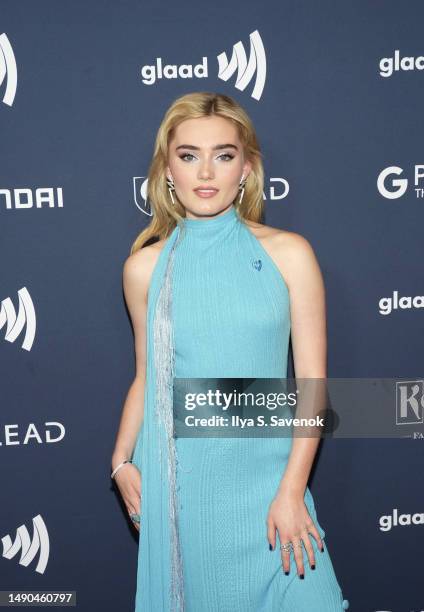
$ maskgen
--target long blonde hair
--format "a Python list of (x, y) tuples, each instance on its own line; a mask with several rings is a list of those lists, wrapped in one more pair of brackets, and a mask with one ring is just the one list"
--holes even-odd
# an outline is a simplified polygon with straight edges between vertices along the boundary
[(257, 222), (262, 218), (264, 204), (263, 199), (264, 173), (261, 152), (253, 124), (246, 112), (234, 99), (226, 95), (210, 92), (193, 92), (177, 98), (168, 109), (157, 132), (153, 156), (148, 173), (147, 197), (152, 206), (152, 221), (138, 236), (131, 247), (131, 255), (153, 238), (160, 240), (168, 237), (176, 226), (185, 216), (185, 209), (173, 191), (175, 206), (171, 203), (166, 180), (166, 168), (168, 164), (168, 147), (177, 126), (184, 120), (216, 115), (229, 120), (236, 126), (246, 159), (251, 162), (252, 167), (246, 181), (242, 204), (233, 203), (241, 219)]

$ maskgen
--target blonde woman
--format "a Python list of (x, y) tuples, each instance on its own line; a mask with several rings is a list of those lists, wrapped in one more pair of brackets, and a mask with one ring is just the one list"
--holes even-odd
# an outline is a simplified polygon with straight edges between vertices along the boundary
[(137, 580), (136, 611), (251, 612), (333, 612), (349, 608), (335, 575), (307, 481), (319, 441), (319, 437), (197, 438), (173, 437), (173, 378), (286, 378), (289, 337), (291, 332), (296, 378), (324, 378), (326, 374), (326, 333), (324, 287), (319, 267), (309, 242), (298, 234), (259, 224), (263, 211), (263, 166), (254, 127), (244, 109), (229, 96), (199, 91), (174, 100), (159, 128), (148, 178), (148, 196), (153, 212), (151, 224), (139, 235), (123, 268), (124, 291), (135, 334), (136, 374), (125, 403), (112, 460), (112, 474), (135, 526), (140, 531)]

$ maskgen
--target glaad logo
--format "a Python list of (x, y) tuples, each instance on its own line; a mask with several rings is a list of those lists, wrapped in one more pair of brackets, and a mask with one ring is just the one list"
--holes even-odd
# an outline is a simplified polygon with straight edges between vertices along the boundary
[(26, 324), (24, 340), (23, 339), (22, 348), (28, 351), (31, 350), (34, 340), (36, 328), (36, 321), (34, 305), (30, 295), (25, 286), (18, 291), (19, 301), (19, 308), (17, 316), (12, 300), (8, 297), (1, 301), (0, 306), (0, 331), (5, 324), (6, 326), (5, 340), (9, 342), (14, 342), (17, 338)]
[[(377, 179), (377, 186), (378, 190), (382, 196), (388, 199), (396, 199), (402, 197), (405, 193), (408, 187), (408, 179), (406, 178), (393, 179), (392, 175), (398, 176), (403, 173), (403, 169), (397, 166), (392, 166), (386, 168), (381, 171)], [(422, 180), (424, 177), (424, 165), (415, 165), (414, 170), (414, 181), (416, 197), (419, 198), (424, 198), (424, 188), (418, 186), (421, 178)], [(392, 190), (387, 189), (386, 184), (386, 179), (389, 179)]]
[[(138, 177), (133, 177), (133, 186), (134, 200), (136, 205), (140, 211), (149, 216), (152, 216), (152, 212), (151, 207), (147, 200), (147, 191), (148, 179), (145, 177), (142, 176)], [(286, 179), (279, 177), (274, 177), (269, 179), (270, 184), (269, 189), (269, 199), (272, 201), (285, 199), (289, 192), (289, 184)], [(265, 193), (262, 194), (265, 201), (268, 199)]]
[(263, 43), (258, 31), (256, 30), (250, 34), (250, 53), (248, 62), (245, 50), (241, 41), (237, 42), (233, 47), (233, 53), (229, 63), (225, 51), (217, 56), (219, 67), (218, 77), (226, 82), (237, 69), (237, 77), (235, 87), (243, 92), (256, 73), (256, 78), (254, 88), (251, 97), (257, 100), (260, 99), (264, 88), (266, 75), (266, 57)]
[(381, 531), (389, 531), (395, 526), (404, 526), (413, 524), (416, 525), (420, 525), (424, 524), (424, 513), (406, 514), (402, 514), (398, 515), (398, 509), (394, 508), (392, 514), (393, 515), (384, 515), (380, 517), (379, 522), (379, 526)]
[(387, 315), (391, 314), (393, 310), (401, 309), (424, 308), (424, 296), (420, 295), (414, 296), (403, 296), (399, 298), (398, 291), (393, 291), (393, 297), (384, 297), (380, 298), (379, 303), (379, 313), (382, 315)]
[(50, 546), (48, 532), (45, 524), (40, 514), (39, 514), (32, 519), (33, 523), (33, 537), (31, 542), (29, 533), (25, 525), (19, 526), (16, 532), (16, 537), (13, 543), (9, 535), (2, 537), (3, 551), (2, 556), (7, 559), (11, 559), (21, 552), (21, 556), (19, 562), (20, 565), (27, 567), (39, 552), (38, 564), (35, 568), (36, 572), (43, 574), (46, 568), (49, 556)]
[(379, 64), (380, 72), (380, 76), (384, 77), (388, 77), (392, 76), (393, 72), (401, 70), (403, 71), (420, 70), (424, 70), (424, 56), (419, 56), (415, 58), (411, 56), (401, 58), (399, 50), (395, 50), (394, 57), (389, 57), (381, 58)]
[(15, 98), (17, 86), (17, 69), (16, 62), (12, 47), (6, 34), (4, 33), (0, 35), (0, 88), (4, 80), (6, 79), (6, 86), (2, 101), (8, 106), (12, 106)]
[(4, 200), (6, 204), (6, 209), (30, 209), (34, 207), (34, 202), (36, 208), (41, 208), (45, 205), (49, 208), (63, 208), (63, 188), (61, 187), (56, 188), (46, 187), (41, 187), (34, 190), (30, 188), (16, 188), (12, 190), (6, 189), (0, 189), (0, 196), (4, 195)]
[[(264, 88), (266, 77), (266, 58), (264, 45), (257, 29), (249, 35), (250, 45), (250, 53), (248, 61), (245, 49), (240, 40), (234, 45), (231, 59), (228, 63), (227, 55), (224, 51), (217, 56), (218, 64), (218, 78), (226, 81), (237, 71), (235, 87), (243, 92), (256, 75), (253, 91), (251, 95), (256, 101), (260, 99)], [(202, 56), (202, 63), (196, 65), (184, 64), (179, 66), (170, 64), (163, 66), (161, 57), (156, 58), (156, 65), (144, 65), (141, 69), (142, 82), (146, 85), (153, 85), (157, 79), (165, 78), (169, 79), (184, 78), (208, 78), (208, 57)]]
[(424, 380), (415, 380), (413, 381), (402, 381), (396, 382), (396, 425), (424, 423)]

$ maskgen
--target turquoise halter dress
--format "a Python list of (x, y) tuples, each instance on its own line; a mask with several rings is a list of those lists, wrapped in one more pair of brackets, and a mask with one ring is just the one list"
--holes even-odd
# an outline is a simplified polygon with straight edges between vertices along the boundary
[[(238, 216), (233, 205), (224, 214), (208, 219), (186, 219), (174, 229), (164, 244), (152, 275), (148, 296), (147, 329), (147, 363), (143, 423), (138, 434), (132, 459), (142, 474), (141, 516), (135, 612), (307, 612), (329, 612), (347, 609), (350, 603), (343, 598), (327, 548), (321, 553), (311, 535), (316, 558), (316, 570), (311, 570), (304, 550), (305, 578), (299, 579), (292, 553), (288, 577), (282, 569), (278, 533), (275, 550), (269, 551), (266, 521), (268, 511), (286, 467), (292, 444), (291, 437), (249, 438), (185, 438), (172, 436), (172, 378), (286, 378), (290, 332), (290, 305), (288, 288), (277, 266), (260, 242)], [(318, 522), (311, 491), (306, 487), (305, 502), (322, 538), (326, 534)]]

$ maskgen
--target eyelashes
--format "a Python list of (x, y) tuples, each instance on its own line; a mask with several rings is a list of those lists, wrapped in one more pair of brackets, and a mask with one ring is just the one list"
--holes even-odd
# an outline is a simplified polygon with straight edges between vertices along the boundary
[[(224, 160), (225, 161), (230, 161), (235, 158), (234, 157), (234, 156), (230, 154), (222, 154), (217, 158), (219, 159), (223, 157), (226, 157), (230, 159)], [(181, 155), (180, 154), (179, 158), (184, 161), (191, 161), (184, 159), (188, 156), (189, 156), (193, 158), (195, 156), (190, 153), (186, 153)]]

